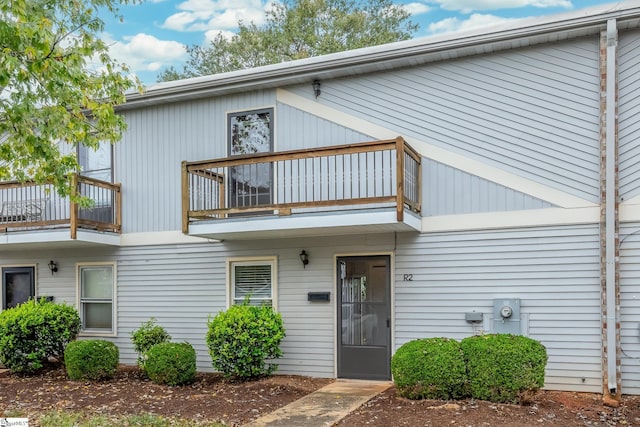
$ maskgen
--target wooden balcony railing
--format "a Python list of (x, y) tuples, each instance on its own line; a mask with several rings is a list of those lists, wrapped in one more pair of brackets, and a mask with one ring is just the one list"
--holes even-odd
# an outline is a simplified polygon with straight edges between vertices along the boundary
[(403, 220), (404, 209), (421, 212), (421, 157), (401, 138), (390, 140), (280, 152), (235, 156), (222, 159), (182, 163), (182, 192), (183, 232), (188, 233), (188, 223), (201, 220), (223, 219), (232, 217), (269, 214), (290, 215), (292, 209), (311, 211), (319, 208), (361, 205), (372, 207), (395, 205), (399, 222)]
[(102, 231), (121, 232), (121, 193), (120, 184), (115, 184), (77, 175), (72, 175), (72, 186), (76, 194), (87, 198), (93, 202), (90, 207), (84, 208), (75, 203), (68, 197), (59, 197), (52, 184), (38, 184), (34, 182), (0, 182), (0, 232), (20, 231), (69, 227), (72, 239), (76, 239), (77, 229), (89, 229)]

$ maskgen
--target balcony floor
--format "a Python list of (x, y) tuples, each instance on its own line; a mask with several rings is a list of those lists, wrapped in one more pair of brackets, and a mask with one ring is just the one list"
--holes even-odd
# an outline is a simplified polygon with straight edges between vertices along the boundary
[(120, 246), (120, 234), (109, 232), (102, 232), (83, 230), (78, 230), (76, 239), (71, 238), (69, 228), (59, 228), (57, 229), (48, 229), (19, 231), (8, 233), (0, 234), (0, 251), (11, 250), (23, 250), (45, 248), (69, 248), (95, 246), (97, 245)]
[(189, 224), (189, 235), (219, 240), (251, 240), (277, 238), (306, 237), (334, 235), (416, 231), (421, 231), (421, 218), (405, 210), (403, 222), (397, 222), (397, 213), (395, 208), (360, 210), (350, 210), (335, 212), (294, 213), (288, 216), (280, 216), (276, 215), (235, 218), (218, 220), (200, 221)]

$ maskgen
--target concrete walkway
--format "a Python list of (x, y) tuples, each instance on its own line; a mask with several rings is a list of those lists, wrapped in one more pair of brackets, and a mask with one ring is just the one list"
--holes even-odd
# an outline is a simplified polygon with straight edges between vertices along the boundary
[(323, 427), (330, 426), (337, 422), (364, 403), (373, 397), (389, 388), (393, 384), (389, 382), (352, 380), (336, 380), (336, 381), (288, 405), (245, 425), (245, 427)]

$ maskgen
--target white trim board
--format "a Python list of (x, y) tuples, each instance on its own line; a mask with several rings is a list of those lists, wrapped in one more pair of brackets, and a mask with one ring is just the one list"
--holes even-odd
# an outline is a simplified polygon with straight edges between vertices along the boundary
[(528, 210), (504, 212), (492, 212), (469, 214), (422, 217), (422, 233), (434, 232), (510, 228), (582, 224), (600, 223), (600, 208), (597, 206), (571, 209), (553, 208)]
[[(507, 187), (563, 208), (594, 207), (596, 204), (583, 199), (503, 170), (443, 149), (414, 138), (402, 136), (422, 156)], [(277, 88), (276, 93), (276, 100), (290, 106), (309, 113), (342, 126), (379, 139), (393, 139), (399, 136), (397, 132), (314, 101), (305, 98), (283, 89)]]

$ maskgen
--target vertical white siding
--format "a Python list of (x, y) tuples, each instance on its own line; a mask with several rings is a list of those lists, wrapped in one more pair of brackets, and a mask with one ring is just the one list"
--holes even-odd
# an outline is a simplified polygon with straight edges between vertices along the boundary
[[(542, 342), (547, 348), (549, 359), (546, 374), (545, 388), (599, 392), (601, 388), (600, 291), (598, 226), (518, 229), (488, 232), (468, 232), (408, 235), (399, 238), (396, 256), (396, 341), (396, 348), (409, 340), (425, 337), (445, 336), (460, 339), (473, 334), (472, 327), (465, 320), (465, 312), (474, 311), (492, 314), (494, 298), (521, 298), (521, 311), (528, 316), (529, 336)], [(413, 281), (403, 282), (404, 274), (413, 274)]]
[(374, 140), (375, 138), (344, 127), (282, 103), (277, 103), (277, 120), (276, 127), (277, 150), (281, 151), (320, 147), (325, 146), (346, 144), (370, 141)]
[[(577, 40), (477, 56), (388, 72), (324, 82), (318, 102), (391, 129), (401, 135), (414, 137), (594, 202), (598, 202), (599, 117), (598, 38), (593, 37)], [(287, 89), (308, 98), (312, 97), (307, 84)]]
[(510, 211), (528, 209), (539, 209), (553, 207), (553, 205), (533, 197), (497, 184), (429, 159), (423, 159), (423, 216), (446, 215), (501, 211)]
[(625, 200), (640, 194), (640, 146), (638, 142), (640, 135), (640, 32), (634, 31), (629, 33), (622, 33), (619, 42), (618, 58), (619, 72), (619, 168), (620, 196)]
[(625, 225), (621, 231), (620, 256), (621, 263), (620, 268), (620, 319), (621, 329), (620, 333), (622, 372), (622, 394), (640, 394), (640, 223)]

